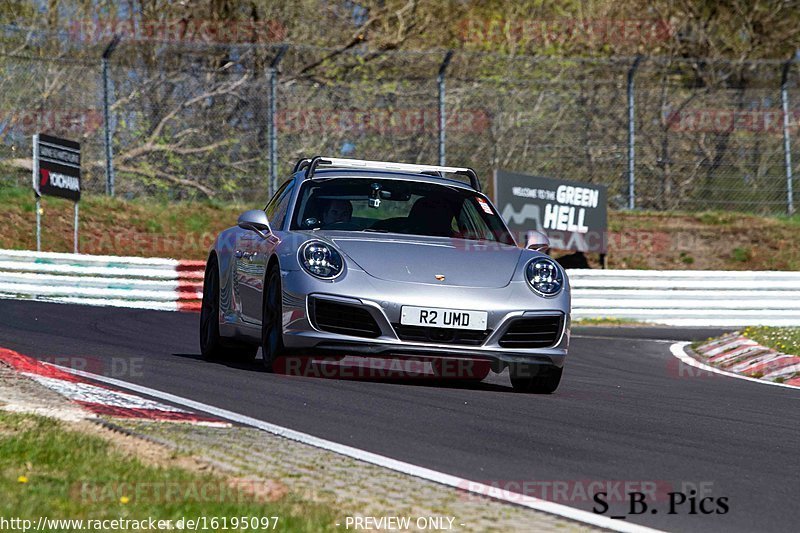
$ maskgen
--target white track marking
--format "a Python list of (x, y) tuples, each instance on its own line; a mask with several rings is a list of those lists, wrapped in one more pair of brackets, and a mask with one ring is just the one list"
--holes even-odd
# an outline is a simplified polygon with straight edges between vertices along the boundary
[(62, 370), (79, 376), (113, 385), (206, 413), (244, 425), (254, 427), (275, 435), (316, 447), (395, 471), (472, 493), (580, 522), (615, 531), (642, 533), (659, 531), (644, 526), (612, 519), (607, 517), (529, 496), (508, 491), (499, 491), (494, 487), (437, 471), (317, 437), (294, 430), (172, 394), (116, 379), (56, 365), (52, 365)]
[(647, 342), (660, 343), (674, 343), (674, 340), (662, 339), (639, 338), (633, 337), (602, 336), (592, 335), (577, 335), (571, 334), (570, 338), (592, 339), (611, 340), (643, 341)]
[(685, 364), (707, 371), (733, 378), (749, 381), (761, 384), (770, 385), (793, 389), (800, 389), (800, 387), (784, 383), (779, 383), (746, 376), (722, 370), (712, 366), (704, 364), (685, 353), (685, 348), (691, 342), (676, 342), (670, 346), (671, 353)]

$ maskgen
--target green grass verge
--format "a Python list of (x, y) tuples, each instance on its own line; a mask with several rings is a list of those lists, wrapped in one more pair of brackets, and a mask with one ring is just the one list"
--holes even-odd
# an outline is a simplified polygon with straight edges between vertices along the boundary
[[(210, 474), (200, 474), (177, 467), (158, 467), (145, 464), (138, 459), (125, 456), (101, 437), (83, 434), (69, 428), (63, 423), (49, 418), (0, 412), (0, 516), (37, 520), (41, 516), (64, 519), (172, 519), (206, 517), (279, 517), (277, 530), (308, 532), (335, 530), (334, 511), (318, 504), (308, 504), (290, 495), (270, 503), (248, 490), (232, 488), (224, 478)], [(50, 531), (71, 531), (50, 527)]]
[(764, 346), (770, 347), (782, 352), (794, 355), (800, 355), (800, 327), (748, 327), (741, 333), (746, 337), (750, 338)]

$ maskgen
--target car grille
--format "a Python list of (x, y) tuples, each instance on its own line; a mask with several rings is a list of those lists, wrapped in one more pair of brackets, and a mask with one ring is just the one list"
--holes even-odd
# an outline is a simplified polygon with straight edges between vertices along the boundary
[(491, 331), (489, 330), (466, 330), (446, 328), (435, 328), (420, 326), (412, 326), (392, 324), (399, 338), (404, 341), (417, 342), (427, 342), (445, 344), (453, 344), (477, 346), (482, 345), (485, 340)]
[(499, 345), (504, 348), (543, 348), (553, 346), (559, 339), (562, 327), (563, 315), (551, 315), (547, 316), (528, 317), (515, 319), (499, 341)]
[(381, 330), (370, 313), (365, 309), (357, 306), (316, 298), (312, 298), (309, 303), (310, 312), (313, 322), (318, 329), (334, 333), (362, 337), (374, 338), (381, 335)]

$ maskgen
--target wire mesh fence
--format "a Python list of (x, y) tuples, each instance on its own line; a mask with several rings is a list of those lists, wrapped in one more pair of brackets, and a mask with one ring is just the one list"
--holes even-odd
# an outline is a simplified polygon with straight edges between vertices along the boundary
[[(107, 42), (76, 42), (63, 35), (6, 28), (0, 32), (0, 161), (4, 181), (29, 181), (31, 135), (40, 131), (77, 140), (83, 144), (84, 190), (103, 194), (107, 188), (105, 133), (109, 128), (116, 194), (126, 197), (213, 198), (263, 203), (270, 191), (270, 151), (276, 151), (277, 177), (285, 178), (298, 158), (317, 154), (435, 164), (443, 150), (448, 164), (473, 166), (488, 188), (494, 168), (608, 185), (611, 207), (668, 210), (724, 209), (783, 214), (793, 206), (792, 186), (800, 158), (797, 141), (800, 118), (799, 66), (780, 61), (734, 62), (660, 58), (557, 58), (456, 52), (444, 69), (445, 51), (374, 51), (356, 46), (344, 50), (292, 45), (280, 56), (280, 45), (183, 43), (155, 41), (123, 41), (108, 59), (109, 121), (103, 120), (104, 89), (101, 58)], [(444, 110), (444, 136), (440, 130), (440, 109)], [(272, 102), (270, 83), (274, 71), (276, 83)]]

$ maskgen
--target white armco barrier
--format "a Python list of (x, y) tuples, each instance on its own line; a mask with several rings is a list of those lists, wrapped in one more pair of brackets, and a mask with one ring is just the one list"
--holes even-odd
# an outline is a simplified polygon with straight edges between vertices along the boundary
[[(621, 270), (568, 270), (572, 292), (572, 319), (593, 318), (612, 318), (686, 326), (800, 325), (800, 272), (675, 271)], [(0, 250), (0, 298), (33, 299), (58, 302), (165, 310), (198, 310), (202, 296), (203, 262), (168, 259), (81, 255)]]
[(568, 274), (572, 290), (572, 319), (591, 318), (614, 318), (680, 326), (727, 326), (768, 325), (777, 326), (800, 325), (800, 272), (748, 271), (659, 271), (637, 270), (569, 270)]

